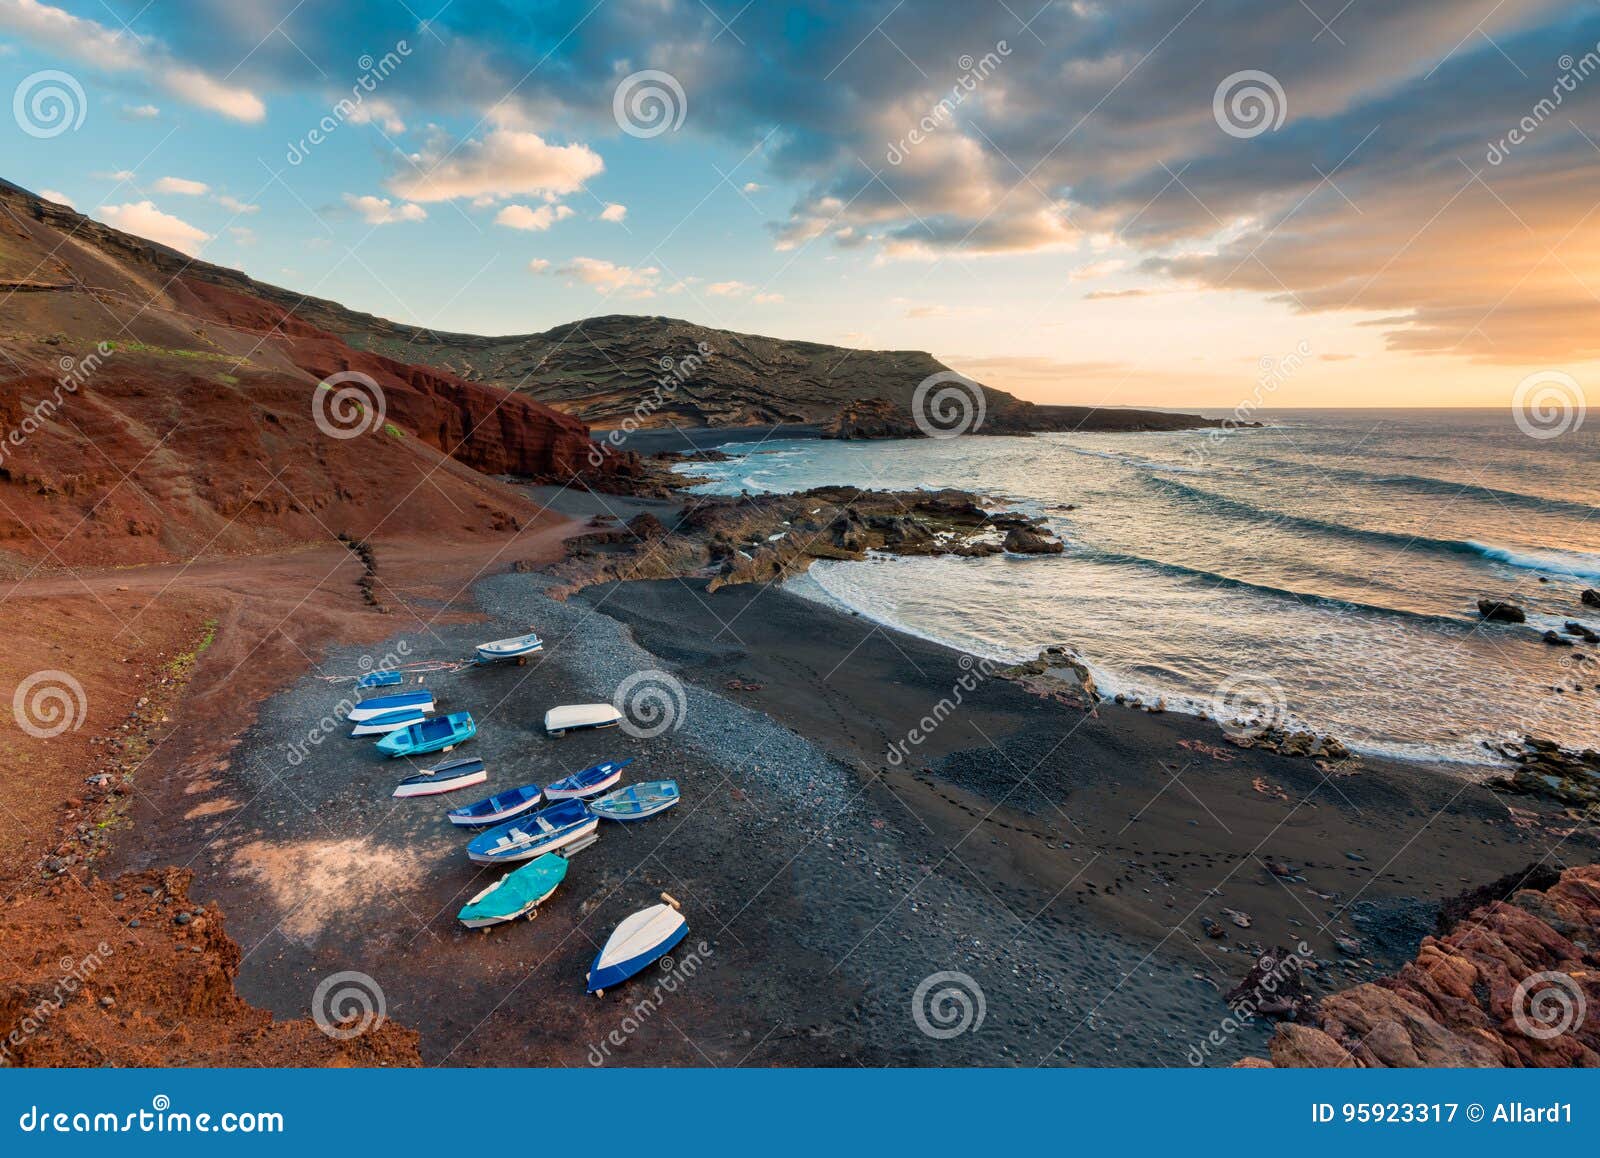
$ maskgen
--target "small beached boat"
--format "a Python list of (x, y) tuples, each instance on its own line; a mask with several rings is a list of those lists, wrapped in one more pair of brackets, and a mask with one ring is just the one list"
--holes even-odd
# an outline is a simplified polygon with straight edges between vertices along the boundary
[(537, 915), (537, 906), (552, 894), (565, 876), (569, 862), (559, 855), (546, 854), (507, 874), (473, 897), (458, 913), (458, 919), (468, 928), (483, 928), (514, 920), (525, 915), (531, 920)]
[(356, 688), (361, 689), (366, 689), (395, 686), (402, 684), (404, 678), (402, 673), (394, 671), (375, 671), (360, 676), (356, 682)]
[(663, 903), (633, 914), (622, 921), (596, 956), (586, 977), (588, 992), (602, 997), (605, 990), (636, 974), (665, 955), (683, 939), (687, 932), (687, 925), (679, 910), (678, 902), (666, 893), (661, 893)]
[(622, 713), (611, 704), (562, 705), (546, 712), (544, 723), (547, 733), (558, 736), (568, 731), (616, 726), (622, 718)]
[(542, 796), (540, 788), (534, 784), (513, 789), (450, 811), (446, 815), (452, 823), (460, 826), (479, 827), (501, 823), (527, 811), (539, 803)]
[(380, 715), (406, 709), (419, 710), (424, 713), (433, 713), (435, 705), (432, 692), (427, 690), (417, 690), (361, 700), (348, 713), (348, 720), (353, 723), (364, 721)]
[(488, 778), (484, 763), (478, 759), (462, 759), (432, 768), (406, 778), (398, 784), (392, 795), (398, 798), (441, 794), (482, 783)]
[(595, 832), (599, 822), (579, 800), (567, 800), (533, 814), (523, 816), (482, 833), (469, 842), (468, 855), (474, 863), (491, 864), (519, 862), (580, 843)]
[(668, 780), (631, 785), (587, 801), (590, 811), (606, 819), (616, 821), (636, 821), (656, 815), (676, 805), (681, 799), (676, 781)]
[(349, 735), (356, 737), (389, 733), (411, 725), (423, 722), (428, 718), (420, 709), (402, 709), (396, 711), (370, 717), (356, 724)]
[(476, 657), (480, 663), (489, 663), (512, 658), (523, 658), (542, 649), (542, 641), (537, 634), (531, 633), (526, 635), (480, 644), (475, 647)]
[(612, 761), (592, 766), (547, 786), (545, 790), (546, 797), (551, 800), (581, 798), (602, 792), (618, 783), (623, 769), (633, 762), (631, 758), (621, 761)]
[(390, 757), (411, 756), (447, 750), (476, 735), (476, 725), (469, 713), (463, 712), (426, 720), (386, 735), (376, 743), (376, 748)]

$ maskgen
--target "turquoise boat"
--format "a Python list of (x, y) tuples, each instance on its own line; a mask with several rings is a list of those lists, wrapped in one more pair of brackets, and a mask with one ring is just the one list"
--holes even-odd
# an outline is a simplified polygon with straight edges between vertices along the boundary
[(449, 750), (458, 744), (475, 736), (477, 728), (469, 712), (462, 712), (427, 720), (388, 734), (376, 743), (377, 749), (390, 757), (411, 756)]
[(616, 821), (637, 821), (656, 815), (678, 804), (680, 800), (679, 788), (674, 780), (641, 783), (624, 787), (603, 796), (587, 801), (590, 811), (603, 818)]
[(458, 913), (458, 918), (467, 928), (482, 928), (514, 920), (525, 915), (531, 920), (536, 916), (537, 906), (550, 896), (567, 874), (568, 860), (555, 854), (546, 854), (506, 875), (472, 898)]

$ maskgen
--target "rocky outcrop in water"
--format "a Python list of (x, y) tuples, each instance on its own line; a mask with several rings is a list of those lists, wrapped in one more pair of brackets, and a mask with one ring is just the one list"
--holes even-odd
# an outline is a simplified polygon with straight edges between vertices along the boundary
[(1600, 822), (1600, 751), (1589, 749), (1581, 751), (1566, 750), (1554, 741), (1526, 735), (1520, 745), (1486, 743), (1484, 746), (1515, 765), (1510, 775), (1490, 781), (1490, 785), (1504, 791), (1539, 797), (1572, 808), (1588, 810), (1590, 821)]
[(1477, 600), (1477, 607), (1480, 618), (1489, 621), (1511, 623), (1525, 623), (1527, 616), (1523, 608), (1508, 602), (1487, 598)]
[(764, 582), (804, 572), (816, 559), (859, 560), (876, 551), (911, 556), (983, 557), (1021, 548), (1013, 553), (1053, 554), (1061, 548), (1042, 520), (1011, 512), (987, 513), (971, 493), (956, 490), (892, 492), (826, 486), (797, 494), (716, 498), (696, 504), (665, 534), (653, 538), (608, 530), (569, 541), (569, 556), (550, 570), (565, 580), (558, 597), (599, 582), (695, 576), (709, 579), (709, 589), (749, 582)]

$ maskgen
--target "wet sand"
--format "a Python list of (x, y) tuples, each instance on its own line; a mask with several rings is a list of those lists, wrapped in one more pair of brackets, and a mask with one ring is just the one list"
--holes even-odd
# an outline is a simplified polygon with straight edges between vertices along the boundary
[[(196, 868), (195, 897), (219, 900), (244, 951), (239, 992), (283, 1017), (307, 1014), (319, 980), (343, 969), (366, 972), (382, 987), (388, 1015), (420, 1030), (428, 1064), (1190, 1064), (1195, 1046), (1228, 1013), (1220, 995), (1245, 975), (1256, 947), (1308, 942), (1321, 966), (1313, 975), (1319, 992), (1385, 971), (1412, 955), (1440, 899), (1541, 857), (1578, 863), (1595, 855), (1533, 817), (1520, 827), (1485, 789), (1413, 767), (1364, 762), (1357, 773), (1329, 778), (1311, 762), (1221, 747), (1228, 761), (1180, 745), (1221, 739), (1207, 722), (1103, 706), (1095, 716), (988, 678), (897, 768), (884, 755), (970, 671), (956, 653), (766, 587), (733, 587), (708, 596), (700, 583), (672, 581), (595, 588), (565, 604), (545, 599), (539, 574), (503, 574), (477, 583), (472, 596), (488, 621), (405, 636), (413, 659), (461, 659), (475, 641), (537, 627), (548, 647), (532, 664), (426, 677), (444, 710), (472, 710), (481, 731), (459, 754), (482, 756), (492, 773), (482, 793), (554, 778), (604, 758), (634, 756), (629, 779), (677, 778), (685, 804), (640, 826), (606, 824), (536, 919), (478, 934), (460, 928), (454, 911), (492, 878), (470, 863), (444, 811), (481, 793), (395, 801), (387, 793), (407, 768), (343, 733), (306, 745), (307, 730), (349, 690), (310, 676), (269, 700), (223, 777), (236, 808), (215, 824), (153, 830), (139, 857)], [(683, 902), (690, 929), (675, 970), (652, 972), (599, 1000), (583, 995), (584, 970), (610, 928), (666, 889)], [(547, 739), (539, 720), (554, 703), (609, 700), (625, 677), (655, 669), (683, 682), (674, 727), (642, 739), (615, 730)], [(912, 1004), (920, 983), (951, 972), (930, 989), (967, 991), (969, 1029), (950, 1038)], [(1270, 1027), (1255, 1024), (1208, 1052), (1211, 1065), (1260, 1051)], [(320, 670), (352, 673), (395, 641), (331, 653)], [(1334, 934), (1361, 941), (1360, 958), (1344, 957)], [(1226, 937), (1206, 937), (1200, 918), (1218, 920)], [(306, 757), (291, 765), (285, 745), (299, 741)], [(1222, 909), (1248, 914), (1250, 928), (1237, 927)]]

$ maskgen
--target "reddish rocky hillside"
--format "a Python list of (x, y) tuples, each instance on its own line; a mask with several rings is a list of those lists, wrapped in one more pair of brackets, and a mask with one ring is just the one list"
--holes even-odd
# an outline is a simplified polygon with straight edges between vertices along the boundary
[[(495, 473), (564, 480), (589, 468), (587, 427), (520, 394), (352, 347), (306, 320), (281, 291), (270, 300), (248, 279), (102, 225), (0, 182), (0, 538), (0, 569), (23, 570), (33, 565), (137, 563), (266, 549), (346, 532), (360, 536), (437, 528), (466, 533), (505, 529), (535, 514), (517, 492), (484, 476)], [(629, 458), (607, 458), (603, 469), (628, 471)], [(357, 373), (329, 389), (319, 386), (330, 374)]]
[(1414, 961), (1389, 978), (1348, 989), (1323, 999), (1310, 1024), (1281, 1024), (1270, 1044), (1271, 1060), (1246, 1063), (1284, 1067), (1572, 1067), (1600, 1066), (1600, 864), (1568, 869), (1548, 889), (1519, 889), (1506, 901), (1495, 900), (1474, 910), (1442, 936), (1425, 938)]

